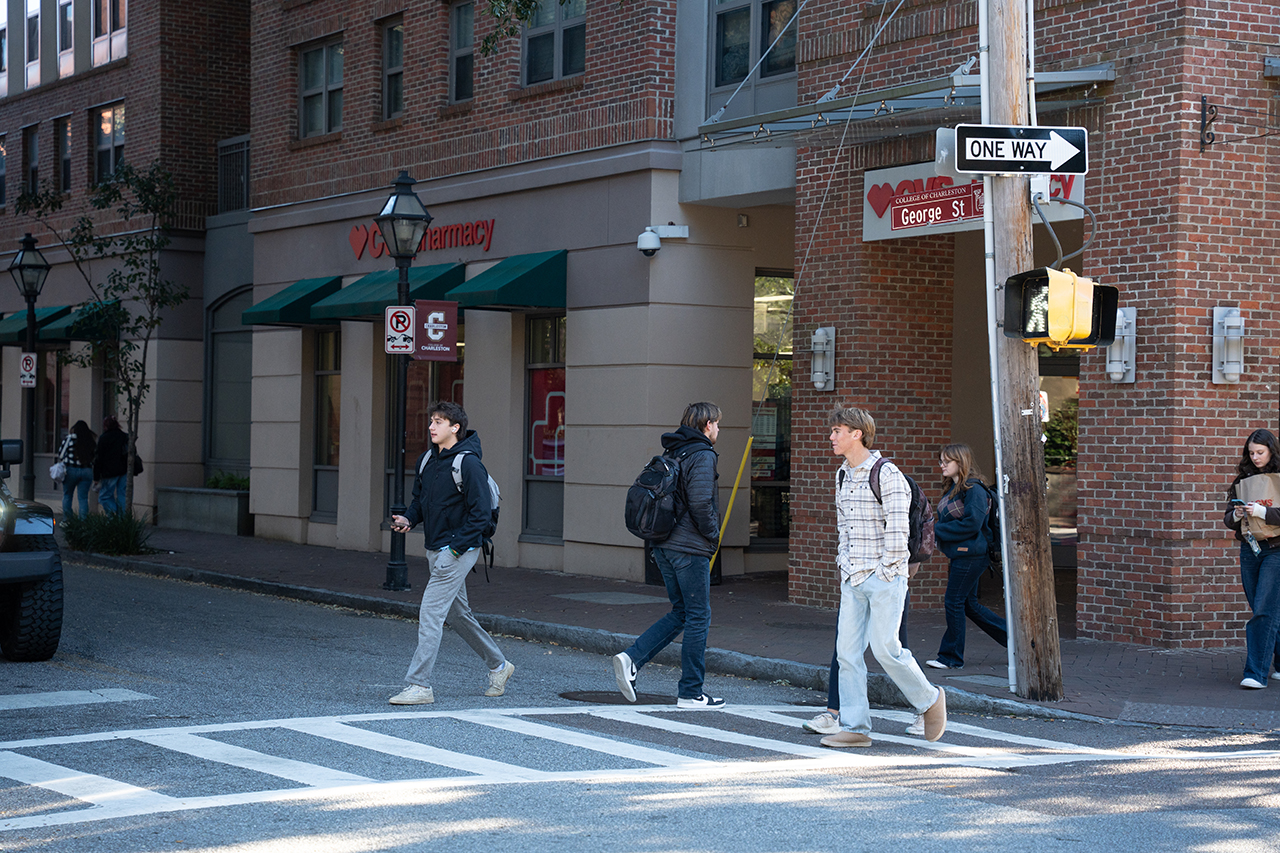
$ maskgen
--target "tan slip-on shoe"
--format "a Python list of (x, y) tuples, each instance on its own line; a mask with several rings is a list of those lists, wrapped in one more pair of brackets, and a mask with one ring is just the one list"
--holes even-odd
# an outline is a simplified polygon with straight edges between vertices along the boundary
[(924, 736), (927, 741), (932, 742), (936, 741), (945, 733), (947, 718), (945, 693), (943, 688), (938, 687), (939, 694), (933, 705), (923, 713), (922, 717), (924, 722)]
[(867, 747), (872, 745), (872, 739), (865, 734), (847, 731), (842, 731), (838, 733), (824, 737), (820, 741), (822, 746), (834, 748), (844, 748)]

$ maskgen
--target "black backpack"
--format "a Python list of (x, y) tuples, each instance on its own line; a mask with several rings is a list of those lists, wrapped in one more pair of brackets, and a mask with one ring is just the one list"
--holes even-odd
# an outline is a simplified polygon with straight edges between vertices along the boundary
[[(932, 507), (920, 486), (910, 477), (903, 473), (910, 491), (908, 545), (908, 563), (921, 563), (930, 558), (935, 551), (936, 543), (934, 528), (936, 518)], [(880, 458), (873, 465), (869, 474), (869, 486), (878, 503), (883, 504), (879, 477), (881, 468), (887, 460)], [(843, 486), (844, 472), (842, 467), (838, 479), (839, 485)]]
[(989, 497), (989, 507), (984, 531), (988, 548), (989, 566), (993, 571), (1002, 571), (1002, 535), (1000, 517), (998, 492), (995, 487), (984, 485)]
[(624, 521), (628, 530), (634, 535), (646, 541), (661, 542), (669, 537), (678, 519), (676, 504), (676, 493), (679, 487), (680, 461), (688, 455), (687, 451), (678, 457), (671, 457), (666, 455), (654, 456), (644, 467), (627, 493), (624, 511)]

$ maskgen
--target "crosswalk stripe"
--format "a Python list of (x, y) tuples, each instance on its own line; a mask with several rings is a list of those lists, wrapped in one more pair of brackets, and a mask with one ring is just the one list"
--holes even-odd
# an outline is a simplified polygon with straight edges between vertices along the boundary
[(148, 700), (156, 697), (124, 689), (111, 688), (92, 691), (63, 691), (36, 693), (0, 695), (0, 711), (18, 710), (23, 709)]
[(192, 756), (298, 782), (315, 787), (325, 787), (374, 781), (369, 778), (313, 764), (267, 754), (190, 734), (162, 734), (150, 736), (136, 736), (135, 740)]
[(0, 751), (0, 776), (56, 792), (68, 797), (98, 805), (109, 805), (115, 808), (143, 809), (148, 811), (164, 808), (177, 801), (170, 797), (119, 781), (54, 764), (16, 753)]
[(311, 720), (288, 725), (287, 729), (386, 754), (415, 760), (479, 775), (538, 781), (549, 777), (546, 772), (452, 751), (343, 724), (335, 721)]

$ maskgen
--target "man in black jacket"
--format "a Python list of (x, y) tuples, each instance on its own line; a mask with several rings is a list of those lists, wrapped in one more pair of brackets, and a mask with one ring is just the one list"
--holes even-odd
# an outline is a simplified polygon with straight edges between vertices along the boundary
[(683, 632), (682, 649), (682, 676), (678, 686), (678, 707), (694, 709), (723, 709), (725, 700), (704, 694), (705, 650), (710, 618), (710, 560), (719, 546), (720, 524), (717, 496), (717, 455), (712, 448), (718, 437), (721, 411), (714, 403), (701, 402), (688, 405), (680, 426), (675, 432), (662, 435), (663, 454), (676, 459), (680, 470), (676, 501), (677, 523), (668, 538), (654, 545), (653, 554), (662, 575), (673, 609), (652, 626), (625, 651), (612, 658), (618, 690), (630, 701), (636, 701), (635, 683), (638, 670)]
[[(479, 555), (483, 532), (491, 515), (491, 502), (487, 473), (482, 463), (480, 441), (476, 432), (467, 430), (467, 416), (460, 405), (443, 401), (429, 408), (429, 435), (432, 446), (418, 459), (412, 499), (405, 516), (393, 515), (393, 529), (402, 533), (423, 522), (430, 576), (420, 607), (418, 644), (405, 678), (409, 686), (388, 701), (396, 705), (432, 704), (434, 696), (430, 681), (446, 621), (489, 666), (487, 696), (501, 696), (514, 670), (490, 636), (473, 617), (467, 598), (465, 582)], [(461, 455), (461, 483), (454, 482), (453, 463)]]

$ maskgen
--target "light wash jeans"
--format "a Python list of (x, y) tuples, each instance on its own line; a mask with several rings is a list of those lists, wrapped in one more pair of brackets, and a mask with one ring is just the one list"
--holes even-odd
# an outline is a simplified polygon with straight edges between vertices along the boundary
[(126, 475), (121, 475), (114, 477), (106, 477), (101, 480), (98, 496), (99, 503), (105, 513), (109, 514), (123, 511), (125, 506), (126, 490)]
[(903, 648), (898, 638), (898, 629), (908, 582), (905, 574), (887, 582), (874, 574), (857, 586), (842, 579), (837, 638), (837, 656), (839, 660), (840, 722), (843, 729), (866, 734), (872, 732), (867, 694), (867, 670), (864, 655), (868, 645), (874, 656), (917, 713), (922, 713), (934, 704), (940, 691), (927, 680), (911, 653)]
[(78, 493), (80, 512), (80, 518), (88, 515), (89, 508), (88, 495), (93, 476), (92, 467), (67, 466), (65, 479), (62, 484), (63, 493), (62, 506), (64, 518), (73, 514), (73, 497)]
[(418, 644), (405, 677), (408, 683), (430, 688), (433, 669), (437, 659), (445, 622), (483, 659), (491, 672), (503, 666), (507, 660), (491, 637), (474, 618), (468, 603), (465, 582), (468, 574), (480, 555), (480, 549), (472, 549), (457, 558), (447, 548), (429, 553), (430, 577), (422, 599), (419, 618)]

